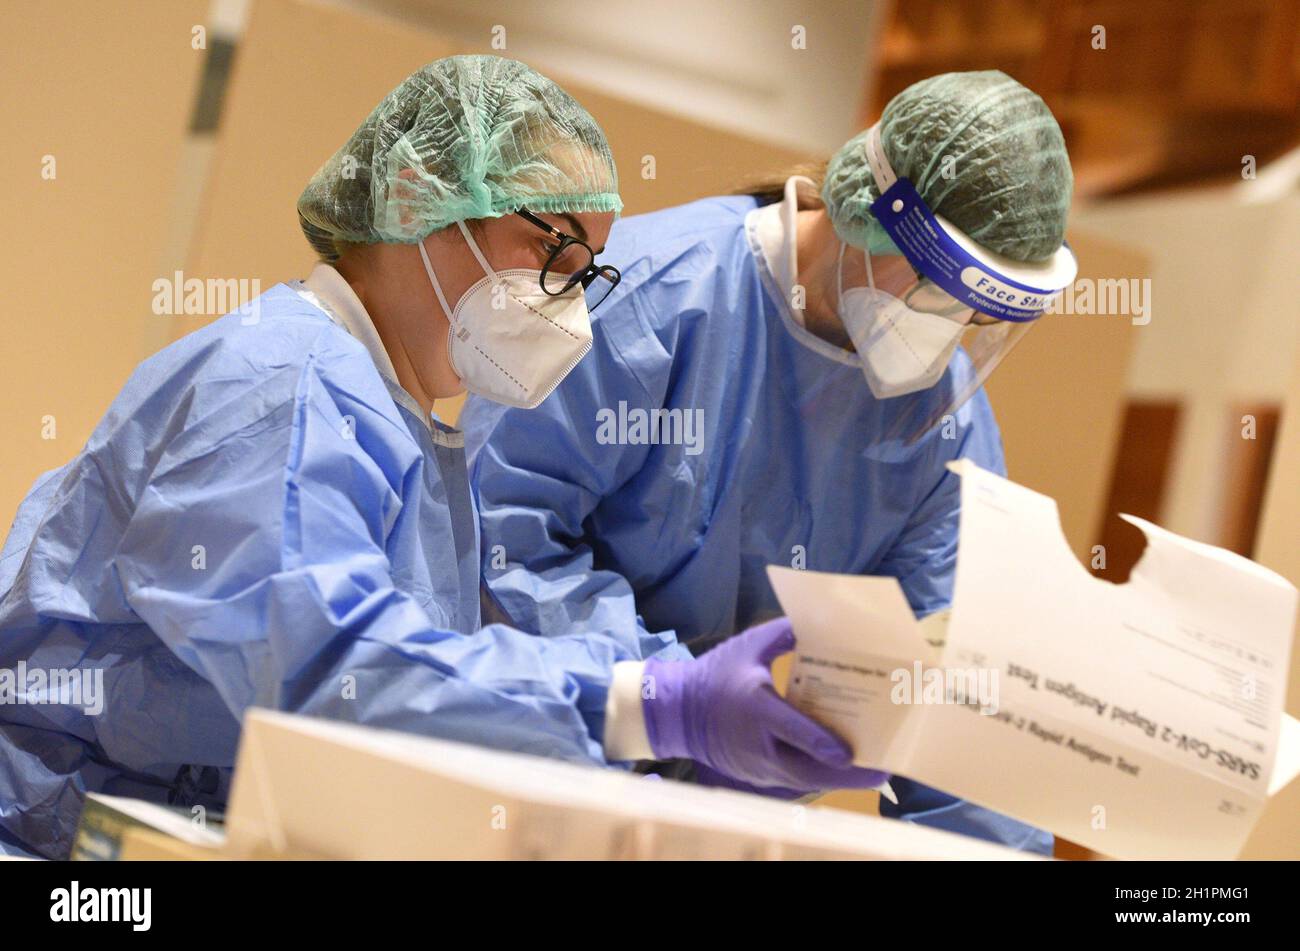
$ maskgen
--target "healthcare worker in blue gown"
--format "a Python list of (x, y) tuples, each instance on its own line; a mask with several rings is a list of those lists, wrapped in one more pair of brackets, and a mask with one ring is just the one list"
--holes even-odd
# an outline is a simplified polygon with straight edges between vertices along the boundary
[[(623, 280), (596, 315), (594, 351), (533, 414), (471, 399), (462, 415), (482, 524), (484, 571), (497, 612), (522, 629), (554, 637), (599, 629), (632, 652), (651, 652), (669, 632), (697, 650), (781, 612), (764, 571), (769, 564), (896, 577), (918, 617), (944, 609), (952, 596), (958, 529), (958, 479), (944, 465), (965, 457), (996, 473), (1005, 471), (999, 433), (981, 382), (1031, 324), (997, 319), (960, 305), (905, 259), (870, 210), (883, 190), (867, 156), (874, 140), (896, 176), (909, 178), (924, 201), (990, 259), (1050, 272), (1061, 251), (1073, 178), (1060, 130), (1041, 98), (999, 72), (942, 75), (909, 87), (890, 102), (873, 134), (852, 139), (830, 162), (820, 182), (795, 176), (744, 195), (714, 198), (622, 220), (613, 229), (607, 251), (623, 267)], [(897, 776), (882, 814), (1048, 853), (1051, 835)], [(706, 766), (703, 781), (735, 785)]]
[[(140, 364), (76, 458), (39, 478), (16, 514), (0, 562), (0, 853), (66, 857), (86, 792), (221, 809), (228, 793), (243, 711), (259, 705), (589, 763), (629, 760), (641, 737), (653, 733), (659, 748), (768, 782), (821, 787), (879, 785), (882, 774), (852, 766), (846, 743), (774, 697), (766, 664), (794, 643), (787, 624), (778, 621), (735, 639), (741, 646), (694, 660), (667, 634), (631, 646), (598, 633), (542, 638), (497, 623), (480, 629), (480, 556), (461, 433), (437, 420), (433, 400), (469, 390), (520, 408), (538, 404), (585, 354), (592, 339), (586, 296), (619, 282), (617, 267), (594, 262), (620, 204), (610, 148), (592, 117), (556, 85), (520, 63), (484, 55), (432, 62), (398, 86), (312, 179), (297, 203), (302, 227), (322, 261), (306, 280), (282, 284)], [(653, 713), (619, 700), (609, 685), (652, 653), (666, 669)]]

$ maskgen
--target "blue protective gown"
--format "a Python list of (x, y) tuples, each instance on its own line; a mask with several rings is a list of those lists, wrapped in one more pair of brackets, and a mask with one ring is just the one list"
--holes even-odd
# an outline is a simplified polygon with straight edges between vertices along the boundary
[[(623, 282), (594, 315), (594, 349), (538, 409), (522, 413), (472, 397), (462, 415), (483, 534), (484, 574), (497, 609), (522, 629), (546, 635), (598, 632), (629, 650), (656, 651), (669, 631), (696, 649), (781, 613), (764, 568), (774, 562), (824, 571), (895, 576), (917, 615), (930, 614), (951, 602), (957, 544), (959, 484), (944, 464), (963, 456), (994, 472), (1005, 471), (1000, 436), (982, 390), (961, 408), (947, 433), (940, 427), (912, 446), (880, 436), (897, 430), (895, 415), (924, 413), (973, 372), (960, 350), (940, 386), (923, 397), (876, 401), (855, 356), (804, 331), (785, 307), (744, 220), (756, 200), (729, 196), (617, 221), (603, 258), (623, 268)], [(882, 813), (1037, 851), (1051, 851), (1050, 834), (902, 779), (894, 784), (900, 806), (882, 800)], [(649, 443), (633, 430), (637, 410), (678, 409), (700, 425), (695, 441), (683, 424), (677, 444)], [(626, 420), (620, 441), (610, 441), (612, 419)]]
[(603, 714), (612, 664), (634, 656), (611, 639), (543, 639), (495, 624), (479, 631), (480, 558), (461, 433), (412, 410), (414, 402), (380, 374), (365, 347), (289, 286), (277, 285), (259, 299), (256, 324), (232, 313), (141, 363), (75, 460), (39, 478), (20, 508), (0, 558), (0, 668), (101, 670), (106, 694), (103, 712), (45, 703), (31, 680), (20, 703), (0, 703), (0, 852), (66, 857), (85, 792), (97, 791), (183, 805), (222, 806), (229, 788), (243, 711), (257, 705), (586, 762), (602, 762)]

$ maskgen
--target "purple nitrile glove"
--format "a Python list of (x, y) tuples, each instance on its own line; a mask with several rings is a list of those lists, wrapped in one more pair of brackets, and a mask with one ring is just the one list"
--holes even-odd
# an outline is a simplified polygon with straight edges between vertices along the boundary
[(647, 660), (645, 668), (644, 717), (651, 748), (657, 758), (690, 758), (740, 783), (771, 789), (820, 791), (841, 788), (875, 788), (888, 778), (884, 773), (851, 765), (852, 752), (843, 740), (783, 700), (773, 688), (770, 666), (775, 658), (792, 650), (796, 642), (787, 618), (779, 618), (738, 634), (692, 661)]

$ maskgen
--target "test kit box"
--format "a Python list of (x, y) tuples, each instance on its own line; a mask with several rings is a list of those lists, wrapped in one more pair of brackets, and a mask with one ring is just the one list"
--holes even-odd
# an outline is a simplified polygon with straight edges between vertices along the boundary
[(1177, 536), (1141, 519), (1124, 516), (1147, 535), (1147, 548), (1125, 585), (1112, 584), (1089, 575), (1067, 547), (1054, 500), (963, 461), (951, 467), (961, 475), (961, 521), (954, 598), (944, 631), (914, 618), (895, 579), (768, 568), (770, 579), (797, 637), (787, 697), (852, 742), (857, 763), (898, 773), (1025, 821), (1107, 855), (1125, 858), (1220, 859), (1236, 857), (1268, 798), (1300, 772), (1300, 723), (1283, 712), (1297, 589), (1279, 575), (1234, 553)]
[(86, 797), (69, 857), (72, 861), (106, 861), (127, 860), (139, 856), (144, 843), (150, 843), (155, 850), (168, 849), (166, 857), (209, 858), (217, 855), (224, 842), (220, 821), (180, 809), (134, 799), (90, 792)]
[(971, 838), (885, 819), (650, 778), (617, 769), (574, 764), (406, 734), (255, 709), (246, 717), (226, 823), (226, 855), (237, 858), (434, 859), (1037, 859)]

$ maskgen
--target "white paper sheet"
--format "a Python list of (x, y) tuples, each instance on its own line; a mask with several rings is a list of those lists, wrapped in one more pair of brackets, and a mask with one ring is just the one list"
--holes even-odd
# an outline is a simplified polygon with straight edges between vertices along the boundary
[(1282, 739), (1284, 693), (1297, 606), (1297, 590), (1280, 576), (1233, 553), (1182, 538), (1139, 519), (1129, 519), (1147, 534), (1148, 546), (1126, 585), (1114, 585), (1088, 575), (1065, 543), (1054, 500), (962, 462), (962, 516), (954, 602), (942, 650), (932, 647), (936, 625), (915, 622), (894, 579), (829, 575), (772, 567), (769, 575), (798, 638), (789, 699), (851, 740), (858, 762), (896, 772), (1011, 815), (1109, 855), (1134, 858), (1227, 858), (1237, 855), (1269, 794), (1300, 772), (1300, 743)]

